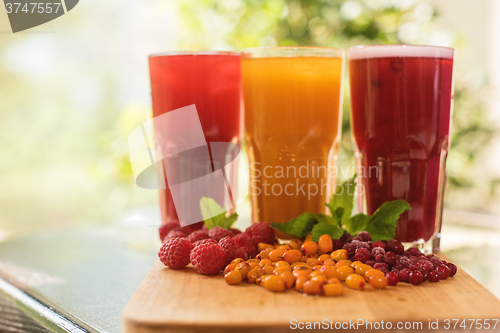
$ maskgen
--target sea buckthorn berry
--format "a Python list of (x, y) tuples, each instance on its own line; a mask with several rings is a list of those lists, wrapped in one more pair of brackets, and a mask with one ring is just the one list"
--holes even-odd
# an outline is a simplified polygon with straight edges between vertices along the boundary
[(311, 268), (313, 268), (313, 271), (319, 271), (323, 266), (319, 264), (317, 265), (315, 265)]
[(285, 283), (285, 279), (282, 276), (278, 275), (273, 275), (268, 277), (263, 280), (261, 285), (269, 291), (278, 292), (284, 291), (286, 287)]
[(332, 252), (333, 248), (333, 241), (331, 236), (326, 234), (325, 234), (321, 236), (320, 235), (318, 242), (319, 253), (322, 254), (324, 254)]
[(338, 274), (339, 272), (339, 277), (338, 277), (340, 281), (345, 281), (348, 275), (353, 274), (354, 274), (354, 269), (351, 267), (347, 266), (343, 266), (337, 269)]
[(335, 264), (336, 264), (334, 260), (330, 259), (328, 259), (323, 262), (323, 266), (335, 266)]
[(304, 276), (300, 276), (296, 278), (295, 283), (295, 290), (300, 291), (302, 291), (303, 285), (305, 282), (309, 280), (308, 277)]
[(368, 281), (372, 276), (377, 274), (379, 275), (383, 275), (385, 274), (381, 271), (377, 269), (372, 269), (374, 268), (366, 270), (364, 274), (364, 278)]
[(323, 290), (323, 294), (326, 296), (338, 296), (343, 294), (343, 288), (341, 284), (339, 283), (327, 283), (322, 286)]
[(259, 285), (263, 285), (264, 281), (271, 276), (274, 276), (272, 275), (265, 275), (265, 274), (257, 278), (256, 283)]
[(264, 275), (264, 269), (260, 267), (255, 267), (249, 271), (246, 276), (247, 282), (252, 283), (256, 283), (257, 279), (262, 276)]
[(383, 275), (378, 274), (374, 274), (376, 275), (371, 276), (368, 281), (370, 285), (374, 288), (381, 289), (385, 288), (388, 284), (388, 281), (386, 277), (382, 274)]
[(337, 278), (329, 278), (327, 282), (328, 283), (336, 283), (340, 284), (341, 283), (339, 279)]
[(308, 280), (303, 284), (302, 289), (305, 294), (312, 295), (320, 295), (322, 292), (322, 285), (324, 284), (317, 281), (312, 280)]
[(317, 260), (318, 260), (322, 265), (324, 261), (327, 260), (331, 260), (330, 257), (330, 255), (328, 254), (323, 254), (319, 256)]
[(309, 275), (314, 271), (309, 267), (302, 266), (298, 268), (293, 270), (293, 274), (296, 278), (299, 276), (305, 276), (309, 277)]
[(234, 270), (239, 270), (241, 274), (242, 278), (246, 278), (247, 273), (251, 270), (251, 268), (249, 264), (245, 262), (241, 262), (236, 266)]
[(297, 263), (292, 263), (291, 266), (292, 270), (297, 268), (300, 267), (311, 267), (304, 262), (295, 262)]
[(260, 259), (252, 258), (253, 259), (248, 259), (246, 262), (250, 264), (251, 262), (260, 263), (261, 260)]
[(454, 276), (457, 272), (457, 266), (455, 264), (451, 263), (447, 263), (446, 265), (450, 270), (450, 275), (449, 275), (450, 277)]
[(399, 277), (397, 273), (395, 272), (390, 272), (386, 274), (386, 277), (388, 281), (388, 285), (390, 286), (394, 286), (398, 284), (399, 280)]
[(304, 254), (307, 255), (307, 254), (312, 255), (316, 254), (318, 251), (318, 244), (314, 242), (310, 241), (309, 241), (302, 243), (301, 249)]
[(259, 252), (260, 252), (269, 248), (272, 249), (274, 249), (274, 246), (269, 244), (263, 243), (258, 243), (258, 246), (257, 247)]
[(300, 249), (300, 245), (301, 246), (303, 242), (299, 239), (294, 239), (289, 242), (289, 244), (290, 248), (296, 250)]
[(274, 267), (270, 265), (265, 265), (267, 266), (262, 267), (264, 271), (264, 274), (269, 275), (269, 274), (273, 274), (273, 273), (275, 269)]
[(336, 260), (334, 261), (344, 260), (348, 259), (348, 253), (346, 250), (342, 249), (338, 250), (337, 250), (331, 253), (331, 259)]
[(260, 267), (258, 263), (256, 262), (247, 262), (248, 264), (251, 268), (252, 269), (257, 266), (258, 266)]
[(310, 273), (310, 277), (316, 276), (320, 275), (318, 276), (323, 276), (324, 274), (322, 272), (318, 271), (314, 271)]
[(234, 270), (237, 265), (236, 263), (232, 263), (228, 265), (227, 265), (224, 270), (224, 274), (225, 274), (233, 270)]
[(283, 266), (278, 267), (274, 268), (273, 273), (274, 274), (279, 274), (283, 272), (290, 272), (291, 274), (291, 268), (289, 267)]
[(227, 284), (231, 285), (235, 285), (241, 283), (243, 278), (242, 279), (242, 275), (239, 270), (232, 270), (224, 275), (225, 280)]
[(368, 265), (364, 264), (359, 264), (361, 265), (357, 265), (355, 269), (355, 273), (363, 276), (366, 271), (370, 269), (372, 269), (372, 267)]
[(276, 248), (278, 249), (282, 249), (286, 250), (286, 251), (291, 249), (289, 245), (287, 244), (282, 244), (284, 245), (280, 245)]
[(317, 260), (319, 259), (312, 258), (308, 258), (306, 261), (307, 264), (311, 266), (313, 266), (321, 263)]
[(450, 275), (451, 272), (449, 268), (444, 264), (443, 264), (439, 266), (435, 269), (439, 272), (440, 276), (440, 279), (443, 280), (447, 279)]
[(359, 264), (361, 264), (363, 263), (359, 261), (356, 261), (352, 262), (350, 266), (354, 268), (357, 268), (355, 267)]
[(267, 259), (269, 258), (269, 254), (272, 250), (273, 249), (270, 248), (266, 249), (262, 251), (258, 254), (257, 254), (256, 258), (263, 260), (261, 259)]
[(283, 272), (279, 274), (279, 275), (283, 277), (285, 285), (285, 289), (289, 289), (293, 287), (295, 282), (295, 278), (292, 273), (288, 271), (289, 272)]
[(281, 267), (285, 266), (290, 268), (291, 270), (291, 267), (289, 263), (285, 261), (282, 260), (274, 263), (273, 262), (273, 266), (276, 267)]
[(298, 262), (301, 260), (303, 255), (301, 251), (294, 249), (293, 249), (286, 251), (283, 255), (283, 260), (290, 264)]
[(352, 262), (349, 260), (342, 259), (337, 262), (335, 266), (338, 268), (339, 267), (345, 266), (349, 266), (351, 267)]
[(321, 284), (323, 284), (327, 282), (327, 278), (323, 275), (313, 275), (315, 276), (311, 276), (310, 280), (316, 281), (320, 283)]
[(310, 242), (312, 238), (312, 234), (307, 234), (309, 235), (306, 235), (304, 239), (304, 243), (306, 242)]
[(245, 261), (244, 259), (240, 258), (236, 258), (234, 259), (229, 263), (232, 264), (238, 264)]
[(423, 277), (422, 273), (418, 270), (416, 270), (410, 272), (408, 280), (412, 285), (420, 285), (423, 281)]
[(338, 278), (339, 276), (339, 274), (336, 267), (332, 266), (322, 266), (322, 269), (321, 267), (320, 272), (324, 274), (327, 278)]
[(272, 266), (272, 261), (268, 259), (262, 259), (259, 264), (259, 266), (263, 267), (266, 266)]
[(274, 262), (279, 261), (283, 259), (283, 254), (288, 250), (281, 248), (279, 248), (274, 250), (269, 253), (269, 259)]
[(364, 289), (366, 282), (363, 277), (357, 274), (349, 274), (346, 279), (345, 282), (348, 288), (359, 290)]

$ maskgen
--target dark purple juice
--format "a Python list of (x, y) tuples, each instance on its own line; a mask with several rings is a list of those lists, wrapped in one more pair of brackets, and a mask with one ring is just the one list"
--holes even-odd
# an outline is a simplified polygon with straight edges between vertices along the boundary
[(351, 49), (349, 53), (349, 67), (351, 94), (352, 129), (356, 147), (359, 179), (365, 193), (361, 193), (361, 201), (367, 214), (373, 214), (384, 202), (401, 199), (407, 201), (412, 209), (401, 216), (396, 229), (396, 238), (403, 242), (428, 241), (439, 233), (440, 228), (445, 177), (445, 163), (449, 147), (452, 91), (453, 49), (415, 46), (401, 50), (402, 46), (375, 46), (363, 48)]

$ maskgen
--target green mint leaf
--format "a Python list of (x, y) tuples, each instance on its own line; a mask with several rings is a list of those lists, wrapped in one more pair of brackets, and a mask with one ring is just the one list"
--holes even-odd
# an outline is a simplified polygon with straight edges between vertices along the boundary
[(312, 236), (311, 240), (316, 243), (322, 235), (326, 234), (330, 235), (333, 239), (338, 239), (344, 234), (344, 230), (336, 225), (334, 224), (327, 223), (323, 222), (324, 223), (318, 223), (313, 227), (312, 232)]
[(306, 212), (298, 217), (291, 220), (285, 223), (280, 223), (274, 222), (270, 224), (270, 226), (292, 237), (301, 238), (305, 236), (310, 233), (314, 225), (317, 221), (316, 216), (313, 214)]
[(370, 220), (370, 216), (361, 213), (351, 217), (350, 222), (345, 225), (346, 229), (346, 231), (352, 235), (355, 235), (361, 231), (367, 230), (366, 229)]
[(338, 226), (336, 219), (331, 216), (323, 214), (315, 214), (315, 217), (318, 224), (324, 223), (333, 225)]
[(239, 216), (235, 213), (226, 218), (226, 212), (225, 208), (221, 207), (214, 199), (207, 197), (203, 197), (200, 201), (201, 214), (204, 220), (204, 222), (207, 228), (210, 229), (214, 228), (215, 226), (219, 226), (224, 228), (229, 229)]
[(388, 202), (381, 205), (371, 217), (365, 230), (371, 234), (373, 241), (384, 240), (389, 240), (394, 238), (397, 221), (400, 215), (404, 212), (411, 209), (410, 205), (406, 201), (400, 200)]
[(338, 219), (340, 225), (347, 225), (350, 219), (353, 207), (353, 203), (354, 195), (356, 184), (356, 175), (354, 175), (353, 178), (345, 181), (342, 184), (335, 186), (335, 190), (330, 201), (327, 205), (330, 210), (333, 217)]

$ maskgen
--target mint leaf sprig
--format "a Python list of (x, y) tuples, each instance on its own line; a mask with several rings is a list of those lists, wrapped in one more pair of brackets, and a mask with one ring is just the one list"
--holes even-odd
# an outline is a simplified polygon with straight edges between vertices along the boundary
[(382, 240), (389, 240), (394, 238), (397, 221), (402, 213), (411, 209), (408, 203), (402, 200), (396, 200), (382, 204), (372, 216), (367, 215), (362, 213), (352, 216), (353, 203), (356, 184), (355, 177), (344, 182), (336, 188), (329, 203), (324, 204), (329, 208), (331, 215), (305, 213), (285, 223), (271, 223), (271, 227), (278, 229), (280, 231), (293, 237), (301, 238), (312, 232), (312, 241), (317, 241), (324, 234), (328, 234), (334, 239), (338, 239), (346, 232), (354, 236), (361, 231), (366, 231), (370, 233), (373, 241)]
[(220, 206), (214, 199), (207, 197), (203, 197), (200, 201), (201, 214), (204, 220), (205, 225), (209, 229), (219, 226), (226, 229), (230, 229), (232, 225), (238, 218), (238, 214), (234, 213), (226, 217), (226, 209)]

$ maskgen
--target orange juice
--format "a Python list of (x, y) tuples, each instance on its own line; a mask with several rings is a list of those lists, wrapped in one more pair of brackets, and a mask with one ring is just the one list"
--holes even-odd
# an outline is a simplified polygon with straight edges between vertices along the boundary
[(253, 222), (261, 221), (272, 222), (285, 222), (305, 212), (316, 213), (325, 213), (325, 204), (332, 192), (336, 176), (336, 163), (341, 132), (341, 85), (343, 69), (343, 51), (325, 48), (279, 48), (260, 48), (244, 51), (242, 55), (242, 74), (245, 114), (245, 139), (250, 165), (250, 189)]

